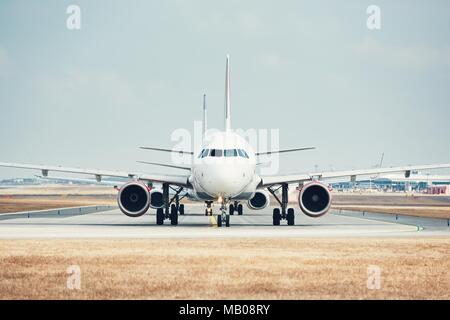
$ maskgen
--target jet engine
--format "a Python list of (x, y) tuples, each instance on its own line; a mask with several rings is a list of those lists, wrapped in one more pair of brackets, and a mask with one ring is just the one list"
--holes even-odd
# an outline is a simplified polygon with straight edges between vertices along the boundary
[(270, 201), (269, 195), (265, 192), (260, 191), (256, 191), (253, 197), (249, 200), (247, 204), (250, 209), (257, 210), (263, 209), (267, 207), (269, 205)]
[(315, 217), (319, 217), (325, 214), (329, 209), (331, 205), (332, 199), (330, 191), (327, 186), (315, 181), (305, 185), (300, 191), (298, 200), (300, 208), (306, 216)]
[(164, 206), (164, 202), (163, 191), (154, 189), (150, 191), (150, 207), (154, 209), (162, 208)]
[(150, 204), (150, 193), (148, 187), (144, 184), (140, 182), (135, 181), (131, 181), (126, 184), (120, 188), (118, 195), (118, 204), (121, 211), (126, 215), (132, 217), (138, 217), (146, 213), (149, 208)]

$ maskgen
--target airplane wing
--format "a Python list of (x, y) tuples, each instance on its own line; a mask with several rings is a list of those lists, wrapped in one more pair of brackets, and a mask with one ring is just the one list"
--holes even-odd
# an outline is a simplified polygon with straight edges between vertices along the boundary
[(160, 166), (166, 167), (179, 169), (191, 171), (192, 170), (191, 167), (181, 166), (172, 165), (159, 163), (153, 162), (142, 161), (138, 161), (136, 162), (146, 164)]
[(284, 149), (271, 151), (261, 152), (256, 152), (255, 154), (256, 156), (265, 155), (269, 155), (279, 153), (284, 153), (300, 151), (311, 150), (315, 149), (315, 147), (301, 147), (303, 148), (288, 149)]
[(100, 182), (102, 177), (103, 176), (134, 179), (153, 182), (166, 183), (186, 187), (188, 186), (188, 175), (160, 175), (121, 171), (114, 171), (98, 169), (87, 169), (68, 167), (56, 166), (38, 165), (14, 163), (8, 163), (0, 162), (0, 167), (8, 167), (26, 169), (40, 170), (45, 178), (50, 171), (59, 172), (82, 174), (92, 175), (95, 176), (96, 180)]
[(52, 182), (50, 181), (60, 182), (65, 183), (63, 182), (82, 183), (99, 185), (116, 186), (120, 186), (126, 183), (126, 181), (117, 181), (103, 180), (99, 182), (95, 179), (78, 178), (62, 177), (48, 177), (50, 176), (45, 177), (40, 175), (35, 175), (39, 180)]
[(314, 180), (324, 180), (328, 179), (350, 177), (352, 181), (358, 176), (398, 172), (405, 172), (405, 177), (409, 177), (411, 171), (416, 170), (436, 169), (443, 168), (450, 168), (450, 163), (445, 164), (419, 165), (409, 166), (405, 166), (385, 168), (376, 168), (340, 171), (334, 171), (298, 174), (271, 176), (261, 176), (261, 180), (260, 187), (264, 187), (277, 184), (288, 183), (299, 183)]
[(178, 150), (168, 149), (159, 148), (153, 147), (138, 147), (141, 149), (157, 151), (168, 152), (183, 154), (186, 154), (193, 155), (193, 152), (189, 151)]

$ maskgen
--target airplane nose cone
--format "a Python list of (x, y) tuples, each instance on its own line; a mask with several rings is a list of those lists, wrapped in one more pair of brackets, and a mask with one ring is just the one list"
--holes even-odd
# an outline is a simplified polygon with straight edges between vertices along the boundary
[(223, 193), (225, 195), (233, 194), (239, 192), (242, 187), (241, 188), (242, 183), (242, 179), (238, 179), (237, 175), (234, 171), (234, 173), (224, 173), (218, 174), (214, 180), (217, 185), (219, 192)]
[(219, 196), (226, 197), (237, 195), (239, 193), (240, 193), (247, 183), (246, 173), (241, 170), (236, 170), (236, 168), (227, 168), (228, 170), (224, 169), (219, 171), (211, 172), (204, 178), (202, 182), (203, 187), (208, 193), (217, 197)]

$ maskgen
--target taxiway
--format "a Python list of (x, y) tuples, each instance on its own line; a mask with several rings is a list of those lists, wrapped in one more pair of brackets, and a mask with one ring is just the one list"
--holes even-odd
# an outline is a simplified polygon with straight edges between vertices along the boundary
[(203, 207), (199, 205), (186, 205), (186, 214), (179, 217), (179, 226), (171, 226), (167, 219), (164, 226), (157, 226), (155, 222), (154, 209), (139, 218), (131, 218), (124, 215), (117, 209), (106, 211), (80, 215), (66, 216), (21, 217), (13, 219), (0, 220), (0, 239), (47, 239), (55, 238), (72, 239), (95, 238), (237, 238), (247, 237), (254, 238), (262, 237), (267, 238), (326, 237), (393, 236), (450, 235), (450, 228), (443, 226), (424, 225), (421, 221), (410, 218), (405, 222), (387, 221), (381, 217), (363, 217), (333, 210), (329, 214), (317, 219), (307, 217), (298, 210), (296, 214), (296, 226), (288, 226), (284, 223), (280, 226), (272, 226), (272, 209), (268, 208), (258, 211), (247, 211), (241, 216), (235, 215), (231, 217), (231, 228), (218, 228), (214, 217), (203, 216)]

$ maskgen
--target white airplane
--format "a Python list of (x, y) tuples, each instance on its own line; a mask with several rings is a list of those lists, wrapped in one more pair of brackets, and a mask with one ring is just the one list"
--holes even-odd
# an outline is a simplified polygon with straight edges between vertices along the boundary
[[(320, 217), (330, 210), (332, 199), (329, 186), (323, 180), (350, 177), (353, 182), (357, 176), (363, 176), (387, 173), (403, 172), (407, 178), (413, 170), (424, 170), (450, 167), (450, 163), (442, 164), (422, 165), (342, 171), (331, 171), (285, 175), (262, 176), (257, 174), (256, 169), (258, 155), (314, 149), (310, 147), (262, 152), (255, 152), (245, 139), (231, 130), (230, 79), (229, 57), (227, 55), (226, 64), (225, 117), (225, 130), (211, 135), (206, 135), (206, 105), (204, 100), (204, 110), (203, 129), (204, 137), (200, 153), (191, 166), (186, 167), (146, 162), (153, 164), (185, 170), (187, 174), (179, 175), (161, 175), (122, 171), (113, 171), (97, 169), (85, 169), (56, 166), (9, 163), (0, 163), (0, 166), (41, 170), (43, 176), (47, 177), (50, 171), (93, 175), (98, 182), (104, 176), (131, 179), (120, 187), (117, 199), (120, 210), (127, 216), (137, 217), (146, 213), (150, 207), (156, 210), (156, 223), (161, 226), (167, 218), (173, 226), (178, 224), (178, 214), (184, 214), (184, 205), (179, 202), (184, 196), (206, 204), (205, 215), (212, 215), (211, 205), (215, 202), (220, 203), (220, 212), (217, 217), (217, 226), (230, 226), (230, 216), (236, 211), (240, 216), (244, 210), (241, 202), (247, 202), (248, 208), (256, 210), (263, 209), (269, 205), (269, 194), (272, 194), (279, 204), (273, 211), (273, 225), (280, 225), (280, 220), (286, 220), (288, 225), (295, 225), (294, 208), (288, 208), (288, 189), (290, 184), (298, 184), (299, 188), (298, 204), (302, 212), (311, 217)], [(194, 157), (193, 152), (149, 147), (141, 147), (142, 149), (189, 154)], [(152, 188), (148, 186), (153, 183), (161, 184), (161, 188)]]

